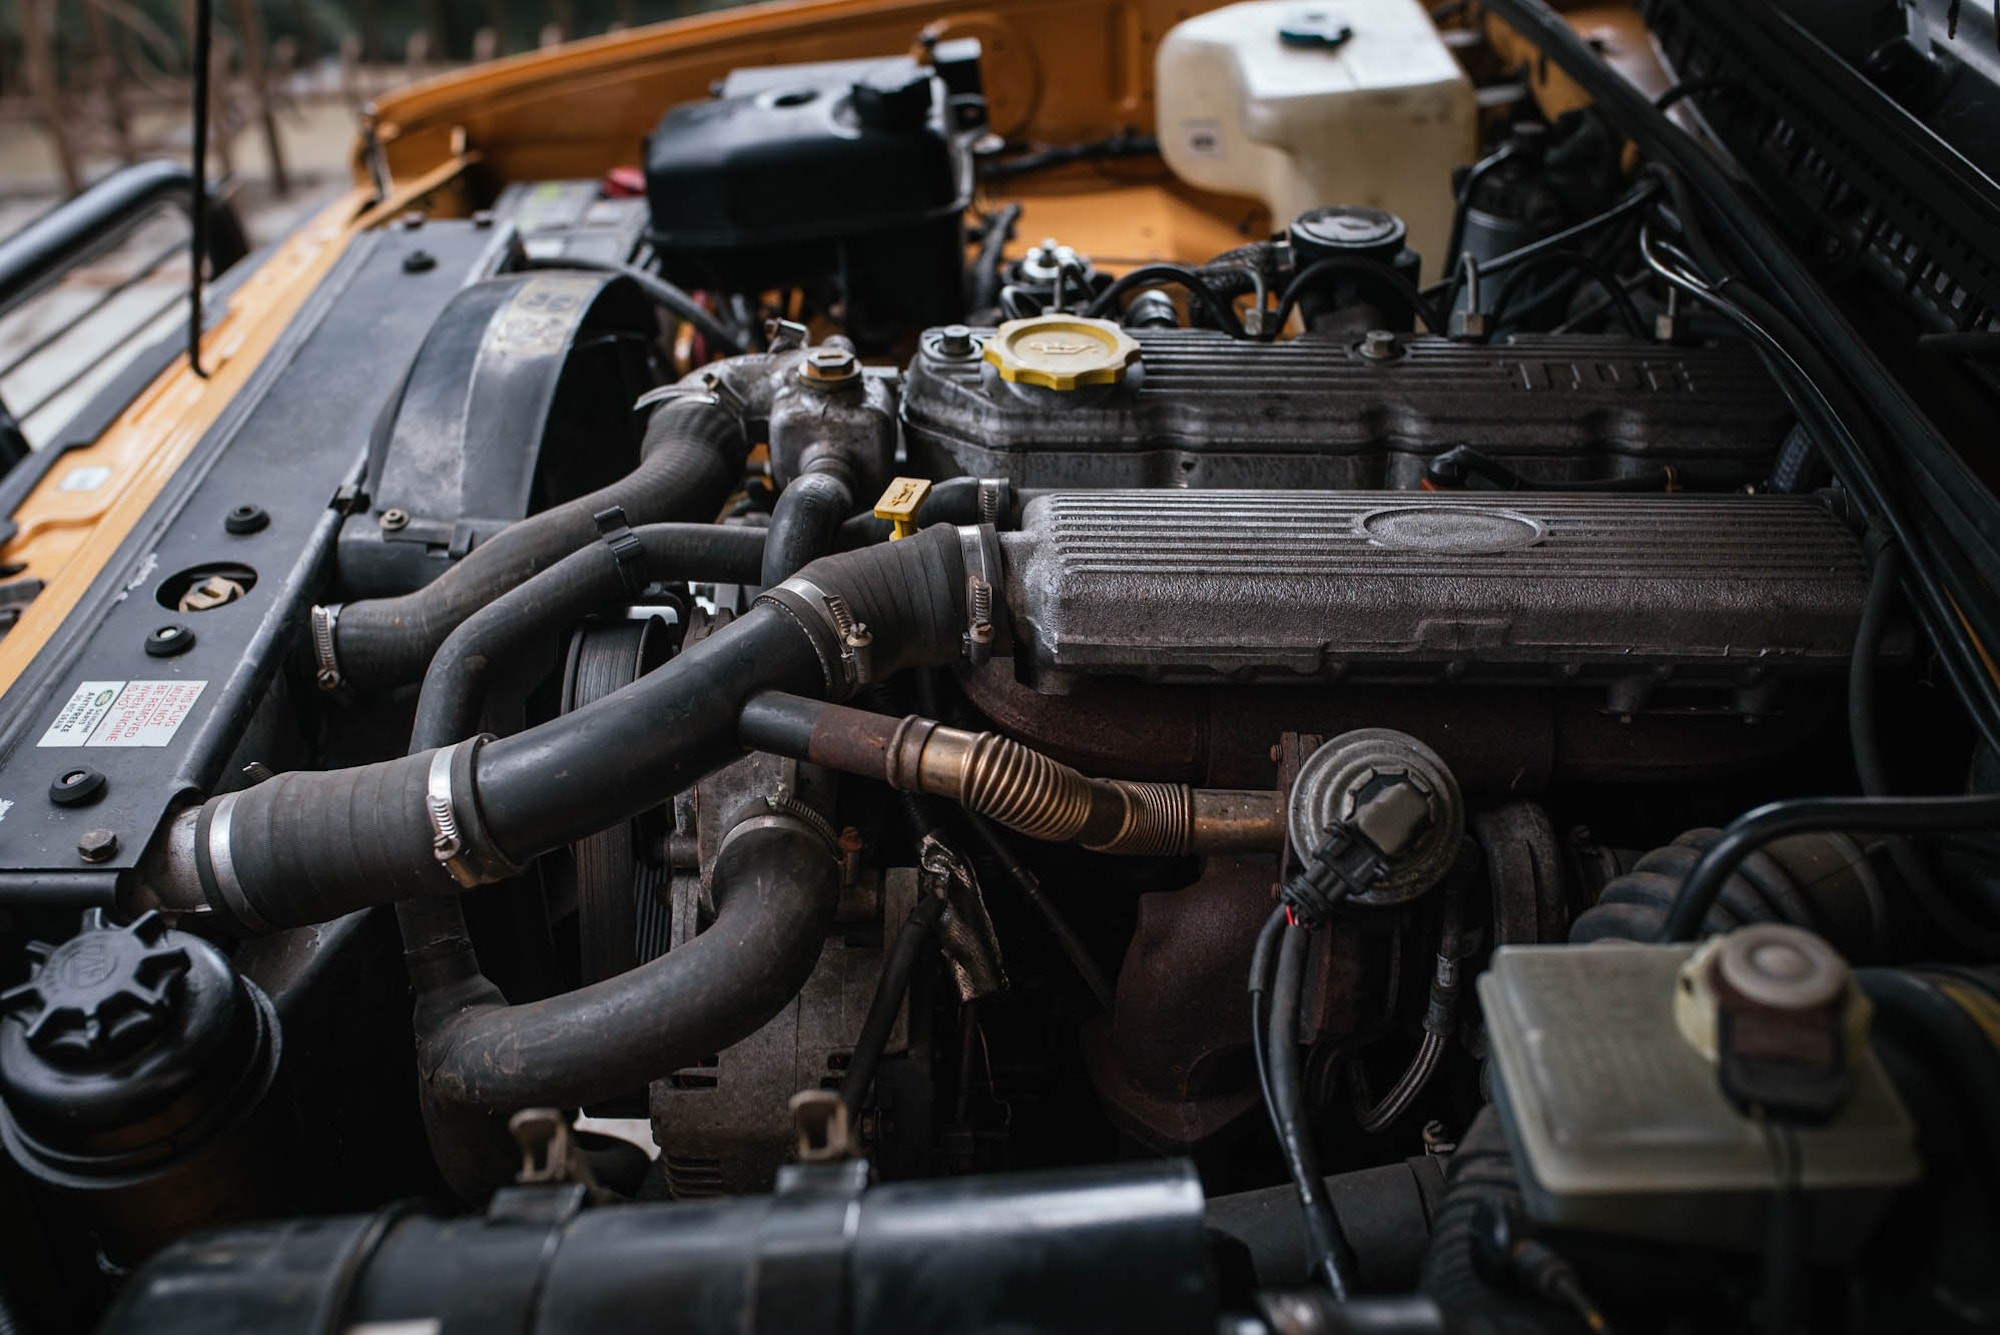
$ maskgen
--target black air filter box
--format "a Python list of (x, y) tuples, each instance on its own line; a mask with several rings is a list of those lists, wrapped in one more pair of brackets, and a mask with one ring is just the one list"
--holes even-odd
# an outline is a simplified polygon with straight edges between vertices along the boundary
[(963, 74), (897, 57), (735, 71), (707, 101), (669, 109), (648, 144), (646, 169), (652, 240), (668, 278), (688, 286), (751, 293), (791, 285), (812, 285), (847, 302), (847, 323), (856, 334), (882, 334), (897, 325), (960, 318), (963, 257), (961, 218), (970, 198), (971, 170), (964, 138), (977, 114), (977, 95), (962, 92)]

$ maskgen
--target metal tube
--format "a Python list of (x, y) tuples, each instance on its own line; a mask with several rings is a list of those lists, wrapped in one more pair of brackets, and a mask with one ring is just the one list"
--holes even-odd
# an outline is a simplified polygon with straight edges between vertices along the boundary
[(1105, 853), (1162, 856), (1245, 851), (1275, 851), (1282, 846), (1285, 819), (1281, 795), (1271, 791), (1195, 790), (1184, 784), (1094, 778), (999, 733), (958, 730), (915, 715), (899, 720), (866, 711), (766, 691), (747, 702), (738, 728), (741, 744), (881, 781), (897, 789), (948, 797), (1010, 829), (1046, 842), (1074, 842)]

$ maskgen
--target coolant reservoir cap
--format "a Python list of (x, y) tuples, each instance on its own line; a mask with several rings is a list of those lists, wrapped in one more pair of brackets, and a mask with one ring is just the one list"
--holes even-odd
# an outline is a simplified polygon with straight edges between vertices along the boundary
[(985, 344), (983, 355), (1005, 381), (1067, 391), (1087, 386), (1118, 383), (1141, 352), (1137, 341), (1113, 321), (1060, 314), (1050, 314), (1005, 322)]

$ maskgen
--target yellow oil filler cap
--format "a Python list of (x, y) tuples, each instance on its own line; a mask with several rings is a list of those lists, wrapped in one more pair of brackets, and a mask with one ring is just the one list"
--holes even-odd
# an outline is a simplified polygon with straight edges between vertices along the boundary
[(1062, 314), (1050, 314), (1004, 322), (985, 343), (983, 355), (1004, 380), (1066, 392), (1086, 386), (1118, 383), (1140, 354), (1140, 346), (1132, 336), (1112, 321)]

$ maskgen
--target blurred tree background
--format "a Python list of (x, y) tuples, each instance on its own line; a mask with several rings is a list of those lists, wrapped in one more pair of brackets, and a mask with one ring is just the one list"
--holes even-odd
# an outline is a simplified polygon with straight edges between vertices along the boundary
[[(474, 46), (477, 33), (488, 28), (497, 40), (495, 55), (535, 48), (551, 25), (564, 37), (585, 36), (730, 6), (733, 0), (256, 0), (266, 43), (290, 42), (301, 65), (339, 55), (345, 42), (366, 63), (403, 61), (411, 54), (413, 37), (427, 60), (446, 62), (464, 61), (488, 53)], [(92, 8), (109, 19), (118, 39), (131, 45), (136, 64), (166, 73), (187, 68), (189, 0), (40, 0), (58, 70), (63, 77), (93, 58)], [(38, 0), (0, 0), (0, 94), (23, 67), (23, 6)], [(215, 0), (217, 33), (232, 36), (239, 22), (237, 0)]]

